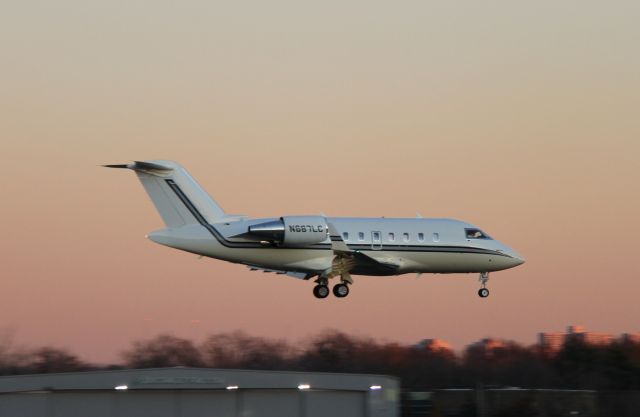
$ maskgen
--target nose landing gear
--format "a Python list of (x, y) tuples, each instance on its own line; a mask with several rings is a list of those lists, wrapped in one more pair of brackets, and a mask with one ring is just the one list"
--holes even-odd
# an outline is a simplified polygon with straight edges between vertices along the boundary
[(489, 279), (489, 273), (487, 272), (482, 272), (481, 274), (480, 272), (479, 280), (482, 286), (478, 291), (478, 295), (482, 298), (484, 298), (488, 297), (490, 293), (488, 289), (486, 288), (486, 284)]

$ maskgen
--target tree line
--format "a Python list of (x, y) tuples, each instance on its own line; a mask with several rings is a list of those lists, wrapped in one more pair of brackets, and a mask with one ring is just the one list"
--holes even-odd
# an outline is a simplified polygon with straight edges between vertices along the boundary
[(523, 346), (515, 342), (504, 341), (497, 344), (472, 344), (459, 354), (447, 349), (434, 349), (382, 341), (331, 330), (320, 333), (301, 344), (249, 335), (242, 332), (212, 334), (199, 345), (190, 340), (167, 334), (135, 342), (121, 354), (122, 362), (104, 367), (88, 363), (67, 350), (53, 347), (42, 347), (34, 349), (15, 349), (8, 343), (0, 342), (0, 375), (81, 371), (104, 369), (149, 368), (181, 366), (238, 369), (386, 374), (399, 377), (405, 390), (427, 390), (451, 388), (502, 387), (616, 390), (640, 389), (640, 343), (629, 341), (616, 341), (606, 345), (591, 345), (578, 340), (568, 340), (560, 350), (553, 352), (535, 346)]

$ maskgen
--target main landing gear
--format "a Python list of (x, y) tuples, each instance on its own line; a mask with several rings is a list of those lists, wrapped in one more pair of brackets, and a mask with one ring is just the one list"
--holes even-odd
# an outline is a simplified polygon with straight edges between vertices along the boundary
[[(339, 298), (343, 298), (349, 295), (350, 290), (348, 285), (352, 284), (353, 280), (351, 278), (349, 274), (344, 274), (340, 277), (342, 281), (334, 286), (332, 291), (335, 297)], [(317, 284), (313, 289), (313, 293), (316, 298), (323, 299), (327, 297), (330, 292), (328, 285), (328, 278), (320, 277), (316, 280)]]
[(321, 299), (325, 298), (329, 295), (330, 291), (327, 285), (319, 284), (313, 288), (313, 293), (315, 297)]
[(341, 298), (346, 297), (349, 293), (349, 288), (347, 284), (345, 283), (339, 283), (341, 284), (336, 284), (333, 288), (333, 293), (335, 297)]
[(481, 298), (485, 298), (489, 296), (490, 292), (489, 291), (486, 287), (486, 284), (489, 279), (489, 273), (487, 272), (482, 272), (484, 273), (480, 273), (479, 280), (481, 283), (482, 287), (478, 290), (478, 294)]

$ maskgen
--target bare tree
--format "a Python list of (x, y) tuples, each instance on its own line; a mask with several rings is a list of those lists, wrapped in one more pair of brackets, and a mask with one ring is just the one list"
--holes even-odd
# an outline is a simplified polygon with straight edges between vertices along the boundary
[(282, 340), (270, 340), (262, 337), (250, 336), (243, 332), (238, 331), (231, 333), (222, 333), (209, 336), (200, 347), (205, 364), (210, 367), (227, 368), (266, 369), (286, 369), (291, 367), (290, 360), (293, 356), (293, 351), (290, 345)]
[(326, 330), (309, 341), (298, 361), (302, 369), (313, 371), (336, 372), (362, 372), (369, 358), (377, 351), (379, 347), (373, 339), (356, 337), (336, 330)]
[(140, 341), (134, 342), (133, 347), (129, 350), (124, 352), (123, 356), (126, 366), (133, 368), (146, 368), (180, 366), (188, 366), (197, 367), (203, 365), (200, 353), (191, 341), (174, 336), (165, 334), (145, 341)]
[(13, 341), (13, 337), (14, 331), (10, 329), (3, 329), (0, 333), (0, 375), (7, 375), (23, 373), (23, 369), (27, 366), (29, 358), (29, 352), (23, 348), (16, 347)]
[(36, 350), (29, 355), (26, 367), (31, 373), (46, 373), (69, 372), (87, 370), (90, 366), (71, 353), (63, 349), (52, 347), (43, 347)]

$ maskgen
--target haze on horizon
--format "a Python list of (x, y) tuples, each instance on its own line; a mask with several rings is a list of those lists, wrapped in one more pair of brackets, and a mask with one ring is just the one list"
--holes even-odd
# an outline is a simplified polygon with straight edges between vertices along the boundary
[[(543, 1), (533, 3), (416, 1), (402, 3), (334, 1), (312, 4), (292, 1), (260, 2), (94, 2), (66, 0), (9, 2), (0, 15), (0, 150), (3, 160), (0, 254), (2, 306), (0, 329), (13, 329), (17, 343), (66, 347), (89, 361), (110, 362), (134, 340), (166, 332), (198, 340), (209, 334), (239, 329), (254, 335), (299, 340), (326, 328), (406, 343), (437, 336), (459, 348), (482, 337), (495, 336), (532, 344), (537, 331), (560, 331), (568, 324), (583, 324), (589, 330), (616, 333), (640, 331), (640, 268), (636, 262), (640, 206), (640, 55), (638, 51), (640, 8), (639, 2)], [(153, 244), (143, 236), (164, 226), (134, 175), (100, 168), (101, 164), (153, 158), (173, 159), (182, 162), (227, 212), (259, 216), (324, 213), (331, 216), (452, 217), (476, 224), (526, 257), (525, 266), (491, 275), (489, 299), (479, 299), (476, 275), (358, 277), (349, 299), (314, 300), (309, 282), (254, 272), (243, 267), (197, 257)]]

